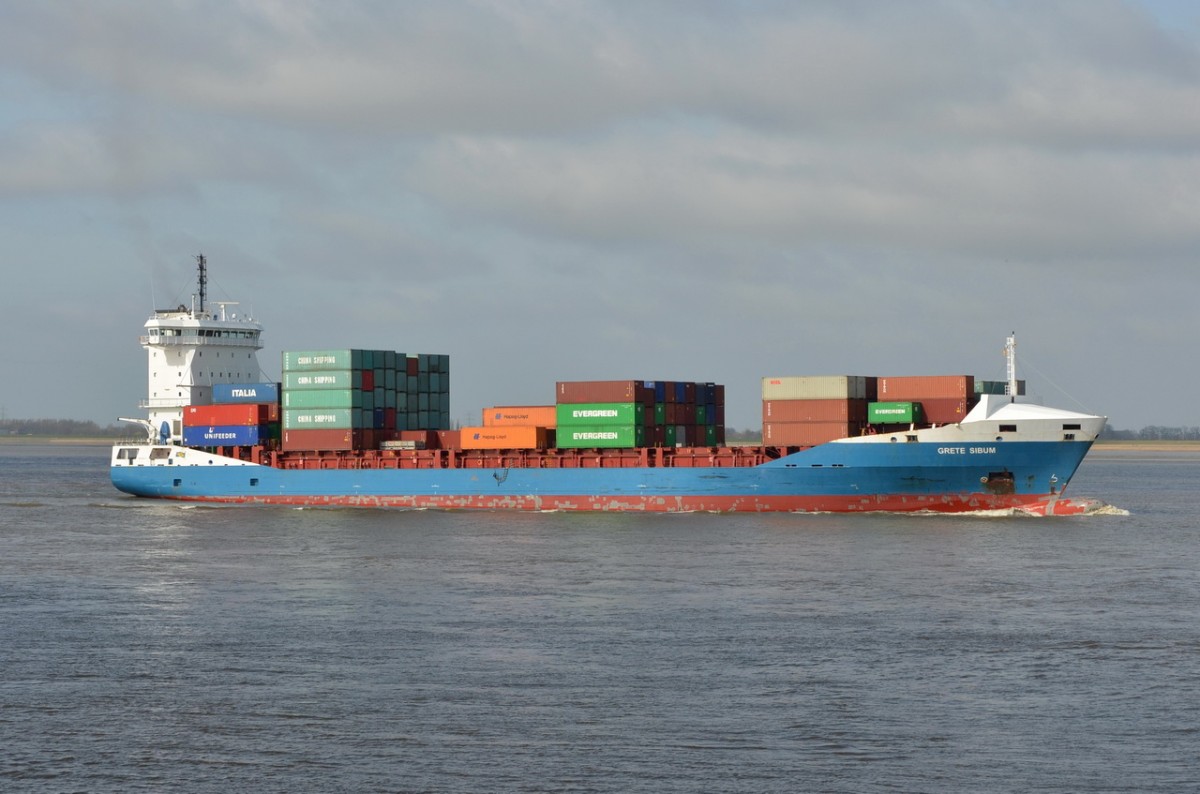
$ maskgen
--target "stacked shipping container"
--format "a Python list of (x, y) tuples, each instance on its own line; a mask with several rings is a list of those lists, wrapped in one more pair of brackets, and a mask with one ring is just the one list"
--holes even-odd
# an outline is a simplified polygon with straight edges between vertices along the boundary
[(555, 446), (555, 406), (496, 406), (482, 409), (482, 425), (461, 428), (458, 441), (462, 449), (543, 449)]
[(277, 400), (278, 390), (276, 384), (247, 384), (243, 387), (231, 384), (219, 384), (213, 387), (213, 404), (186, 406), (183, 411), (182, 442), (185, 446), (196, 447), (241, 446), (268, 445), (280, 438), (280, 412)]
[(875, 379), (868, 376), (823, 376), (768, 377), (762, 379), (763, 444), (771, 446), (812, 446), (837, 439), (861, 434), (866, 427), (867, 404), (875, 398)]
[(560, 448), (714, 446), (725, 443), (725, 390), (722, 384), (657, 380), (653, 381), (591, 381), (557, 382), (556, 387), (556, 413), (557, 443)]
[[(184, 413), (184, 445), (197, 447), (267, 445), (281, 440), (284, 450), (346, 450), (376, 448), (386, 440), (422, 448), (451, 446), (466, 449), (620, 448), (667, 446), (716, 446), (724, 444), (724, 386), (711, 383), (667, 381), (557, 381), (555, 405), (497, 406), (484, 409), (481, 426), (449, 431), (449, 357), (429, 354), (411, 355), (382, 350), (342, 349), (283, 353), (283, 383), (214, 385), (212, 405), (188, 406)], [(811, 446), (862, 433), (870, 426), (953, 423), (962, 420), (980, 393), (1002, 393), (1003, 382), (976, 381), (971, 375), (876, 377), (838, 375), (762, 378), (763, 444), (770, 446)]]
[(484, 409), (481, 427), (462, 427), (460, 444), (467, 449), (503, 448), (514, 449), (556, 446), (560, 448), (628, 448), (666, 446), (716, 446), (724, 443), (724, 387), (718, 384), (694, 382), (625, 380), (557, 382), (555, 405), (515, 406), (497, 406)]
[(337, 350), (285, 351), (282, 356), (283, 379), (282, 394), (283, 450), (340, 450), (376, 448), (382, 441), (394, 439), (399, 431), (446, 429), (449, 425), (449, 356), (429, 354), (408, 355), (387, 350), (341, 349)]
[(907, 376), (878, 378), (878, 400), (886, 402), (911, 402), (920, 404), (923, 421), (935, 425), (952, 424), (961, 421), (973, 405), (975, 400), (974, 376), (966, 375), (949, 375), (945, 376)]

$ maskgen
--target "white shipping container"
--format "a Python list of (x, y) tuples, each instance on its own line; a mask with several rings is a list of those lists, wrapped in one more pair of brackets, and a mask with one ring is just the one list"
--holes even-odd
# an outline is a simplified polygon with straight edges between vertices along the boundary
[(854, 399), (867, 399), (867, 377), (863, 376), (834, 375), (836, 376), (807, 376), (763, 377), (762, 382), (762, 400)]

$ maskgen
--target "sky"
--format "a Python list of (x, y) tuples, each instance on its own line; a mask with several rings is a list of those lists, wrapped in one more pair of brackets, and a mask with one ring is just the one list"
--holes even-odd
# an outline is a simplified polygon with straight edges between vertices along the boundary
[(1019, 373), (1033, 398), (1058, 407), (1104, 414), (1119, 429), (1200, 425), (1197, 308), (1200, 279), (1200, 4), (1143, 0), (826, 0), (578, 2), (541, 0), (401, 2), (16, 0), (0, 5), (0, 411), (4, 417), (117, 421), (147, 396), (146, 356), (137, 339), (152, 309), (190, 302), (198, 253), (208, 257), (210, 300), (233, 300), (264, 325), (264, 378), (278, 380), (281, 350), (355, 347), (450, 355), (452, 419), (472, 425), (485, 405), (552, 404), (557, 380), (692, 380), (726, 384), (728, 427), (759, 427), (763, 376), (967, 374), (1003, 380), (1005, 337), (1016, 332)]

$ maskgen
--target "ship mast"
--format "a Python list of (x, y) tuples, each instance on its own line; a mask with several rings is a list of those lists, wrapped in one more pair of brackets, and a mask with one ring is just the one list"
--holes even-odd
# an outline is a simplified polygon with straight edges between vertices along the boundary
[(1007, 373), (1006, 393), (1010, 398), (1010, 402), (1015, 402), (1015, 397), (1018, 392), (1018, 386), (1016, 372), (1016, 351), (1015, 330), (1013, 334), (1007, 337), (1004, 351), (1007, 365)]
[(199, 311), (202, 315), (205, 309), (207, 285), (206, 260), (204, 254), (200, 254), (195, 257), (197, 262), (198, 270), (199, 307)]

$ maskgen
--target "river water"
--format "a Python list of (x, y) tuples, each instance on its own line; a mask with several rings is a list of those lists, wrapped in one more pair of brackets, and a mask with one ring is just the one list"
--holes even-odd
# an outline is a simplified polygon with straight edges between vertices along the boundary
[(965, 792), (1192, 791), (1200, 789), (1200, 512), (1197, 495), (1200, 453), (1141, 453), (1099, 448), (1086, 459), (1068, 493), (1102, 499), (1117, 508), (1084, 517), (753, 515), (578, 515), (189, 507), (125, 497), (107, 483), (107, 448), (3, 446), (0, 460), (0, 790), (26, 792), (507, 792)]

